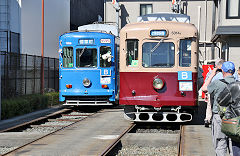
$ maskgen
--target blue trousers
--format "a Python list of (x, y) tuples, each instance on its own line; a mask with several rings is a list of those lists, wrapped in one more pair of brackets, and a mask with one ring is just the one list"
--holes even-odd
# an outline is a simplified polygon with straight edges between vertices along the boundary
[(232, 141), (232, 144), (233, 156), (240, 156), (240, 143), (238, 142), (236, 142)]

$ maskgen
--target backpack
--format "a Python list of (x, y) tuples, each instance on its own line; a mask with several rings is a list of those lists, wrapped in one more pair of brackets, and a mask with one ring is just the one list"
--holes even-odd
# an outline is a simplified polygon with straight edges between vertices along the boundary
[(220, 111), (223, 110), (224, 110), (223, 116), (222, 120), (221, 131), (227, 135), (233, 140), (237, 142), (240, 142), (240, 82), (227, 83), (223, 78), (221, 81), (227, 84), (227, 88), (226, 86), (223, 91), (221, 91), (217, 99), (218, 105), (219, 103)]
[[(220, 110), (225, 110), (225, 114), (226, 118), (231, 118), (235, 117), (240, 116), (240, 82), (238, 81), (231, 83), (226, 82), (224, 79), (219, 80), (223, 82), (228, 85), (222, 90), (217, 98), (217, 101), (220, 107)], [(226, 114), (226, 110), (227, 112), (229, 115)], [(229, 108), (226, 108), (227, 107)]]

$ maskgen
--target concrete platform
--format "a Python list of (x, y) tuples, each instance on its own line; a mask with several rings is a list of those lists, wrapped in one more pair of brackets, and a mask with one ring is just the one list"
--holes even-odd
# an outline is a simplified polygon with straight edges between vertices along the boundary
[(206, 128), (202, 125), (186, 125), (184, 128), (184, 132), (182, 140), (183, 146), (182, 150), (181, 155), (186, 156), (214, 156), (215, 154), (213, 147), (212, 139), (211, 134), (211, 130), (210, 128)]
[(47, 134), (43, 133), (33, 132), (32, 133), (26, 132), (8, 132), (6, 133), (0, 133), (0, 146), (3, 147), (18, 147), (30, 142)]
[(0, 120), (0, 131), (5, 129), (10, 128), (23, 123), (28, 122), (32, 120), (36, 119), (40, 117), (45, 116), (58, 111), (59, 110), (63, 108), (63, 106), (61, 105), (56, 105), (58, 106), (54, 106), (51, 108), (45, 109), (34, 112), (19, 116), (9, 119), (4, 120)]
[(74, 156), (81, 155), (100, 155), (107, 146), (124, 131), (129, 127), (130, 123), (123, 118), (123, 109), (111, 109), (94, 115), (89, 117), (82, 121), (62, 130), (57, 132), (52, 135), (37, 141), (29, 145), (14, 153), (8, 155), (31, 155), (38, 156), (42, 155), (47, 156), (52, 156), (57, 155), (55, 156), (64, 155)]
[[(181, 156), (214, 156), (216, 155), (213, 147), (213, 144), (211, 132), (211, 128), (207, 128), (204, 126), (204, 122), (206, 107), (206, 103), (201, 99), (199, 99), (199, 103), (200, 105), (198, 110), (198, 114), (195, 115), (192, 122), (191, 122), (184, 126), (183, 142), (183, 146), (181, 154)], [(226, 155), (229, 156), (229, 154)]]

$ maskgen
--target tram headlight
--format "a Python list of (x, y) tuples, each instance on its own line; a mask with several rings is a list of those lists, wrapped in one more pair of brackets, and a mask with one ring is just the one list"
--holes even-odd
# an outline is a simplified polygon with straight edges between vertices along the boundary
[(89, 79), (85, 78), (83, 81), (83, 85), (86, 87), (90, 86), (91, 82)]
[(158, 78), (157, 78), (153, 80), (153, 87), (156, 89), (162, 89), (164, 85), (164, 84), (163, 80), (162, 80)]

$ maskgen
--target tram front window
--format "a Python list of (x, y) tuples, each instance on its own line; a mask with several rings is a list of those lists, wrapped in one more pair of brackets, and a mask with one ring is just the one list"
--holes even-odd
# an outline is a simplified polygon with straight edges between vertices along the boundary
[(172, 42), (145, 42), (142, 47), (142, 65), (147, 68), (150, 67), (154, 67), (165, 68), (172, 67), (174, 66), (175, 58), (175, 50), (174, 43)]
[(190, 67), (191, 65), (191, 40), (180, 40), (179, 56), (179, 65), (182, 67)]
[(85, 48), (80, 49), (76, 49), (76, 67), (97, 67), (97, 49), (89, 49), (85, 47)]
[(111, 52), (111, 48), (106, 46), (101, 46), (100, 49), (100, 67), (110, 67), (111, 65), (111, 59), (112, 57)]

